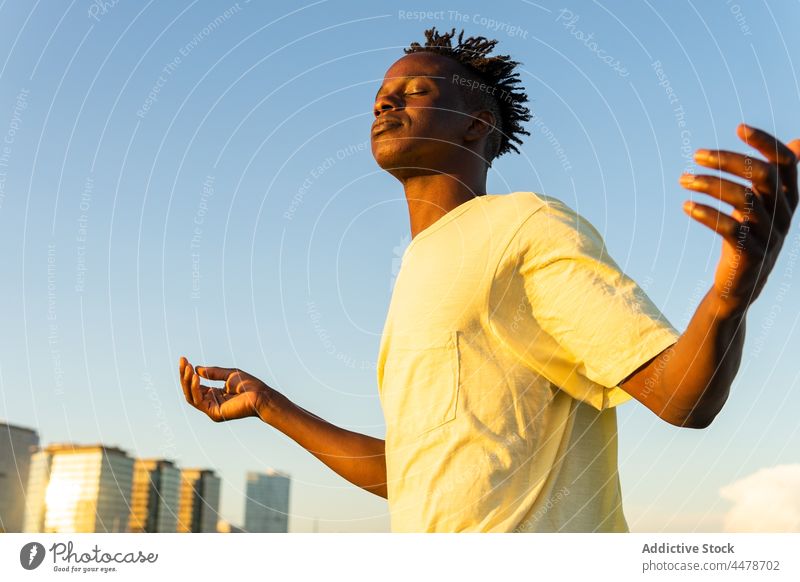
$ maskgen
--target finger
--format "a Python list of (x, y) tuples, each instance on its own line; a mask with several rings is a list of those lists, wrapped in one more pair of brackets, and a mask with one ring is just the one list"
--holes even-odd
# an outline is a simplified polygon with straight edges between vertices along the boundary
[(800, 162), (800, 139), (796, 139), (786, 145), (794, 154), (797, 161)]
[(740, 138), (746, 143), (759, 151), (771, 162), (783, 165), (795, 165), (797, 162), (797, 157), (791, 149), (785, 144), (767, 132), (757, 128), (752, 127), (742, 123), (737, 128), (737, 132)]
[(700, 149), (695, 152), (695, 161), (703, 166), (731, 173), (747, 180), (752, 181), (754, 185), (760, 192), (767, 193), (774, 196), (778, 188), (778, 175), (776, 165), (741, 153), (723, 150), (710, 150)]
[[(187, 363), (187, 364), (184, 368), (181, 380), (186, 390), (190, 392), (192, 369), (191, 365)], [(190, 403), (192, 402), (190, 398)]]
[[(800, 141), (795, 139), (791, 148), (763, 130), (742, 124), (737, 129), (739, 137), (760, 151), (769, 160), (778, 164), (778, 173), (787, 188), (785, 195), (787, 199), (787, 203), (792, 211), (798, 206), (797, 175), (797, 164), (800, 159), (800, 147), (796, 142)], [(777, 197), (781, 197), (785, 194), (780, 188), (777, 192)]]
[(184, 376), (185, 365), (181, 371), (180, 382), (185, 398), (188, 403), (192, 404), (192, 399), (190, 390), (190, 386), (187, 382)]
[[(773, 218), (767, 213), (761, 198), (745, 185), (715, 176), (704, 175), (682, 174), (680, 181), (681, 185), (686, 188), (713, 196), (735, 207), (733, 214), (735, 219), (741, 222), (747, 221), (765, 244), (769, 240), (773, 227)], [(775, 218), (775, 229), (781, 232), (788, 230), (788, 226), (791, 220), (791, 216), (785, 207), (780, 207), (778, 214)]]
[(239, 371), (235, 371), (227, 379), (225, 384), (225, 388), (228, 394), (238, 394), (240, 386), (243, 380), (243, 375)]
[(188, 365), (188, 361), (185, 357), (181, 357), (179, 361), (179, 373), (181, 380), (182, 384), (183, 383), (184, 375), (186, 366)]
[[(784, 179), (785, 183), (788, 187), (785, 198), (792, 212), (798, 205), (798, 185), (797, 181), (798, 177), (798, 167), (796, 165), (784, 171)], [(796, 139), (788, 144), (789, 149), (791, 149), (794, 154), (796, 159), (800, 162), (800, 139)]]
[(181, 374), (181, 388), (183, 391), (183, 395), (186, 400), (190, 404), (192, 404), (192, 394), (191, 389), (185, 378)]
[(200, 376), (196, 374), (192, 374), (191, 381), (191, 389), (192, 399), (195, 406), (198, 407), (202, 404), (202, 396), (200, 390)]
[(742, 224), (730, 216), (710, 206), (687, 201), (684, 204), (683, 208), (691, 217), (719, 234), (733, 246), (741, 246), (754, 238), (750, 234), (750, 227), (746, 224)]
[[(790, 227), (792, 211), (797, 205), (796, 168), (779, 167), (774, 164), (738, 153), (721, 150), (698, 150), (695, 155), (695, 159), (702, 165), (730, 172), (751, 181), (756, 193), (762, 201), (767, 214), (776, 216), (776, 226), (784, 232)], [(784, 194), (784, 185), (789, 186)]]
[(215, 367), (197, 366), (197, 373), (207, 379), (219, 381), (225, 381), (236, 369), (223, 368), (219, 367)]

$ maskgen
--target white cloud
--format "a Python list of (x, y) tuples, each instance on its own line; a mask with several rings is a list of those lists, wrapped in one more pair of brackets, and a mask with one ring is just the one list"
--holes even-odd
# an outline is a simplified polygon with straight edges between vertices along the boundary
[(734, 504), (723, 518), (723, 532), (800, 532), (800, 464), (791, 464), (762, 469), (720, 489), (720, 495)]

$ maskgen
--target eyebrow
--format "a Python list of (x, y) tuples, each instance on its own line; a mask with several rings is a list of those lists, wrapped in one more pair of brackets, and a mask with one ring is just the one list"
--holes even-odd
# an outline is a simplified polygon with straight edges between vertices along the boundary
[[(390, 77), (392, 79), (410, 79), (418, 78), (441, 79), (445, 79), (445, 76), (427, 75), (409, 75), (405, 76)], [(376, 101), (384, 87), (383, 83), (379, 88), (375, 96)]]

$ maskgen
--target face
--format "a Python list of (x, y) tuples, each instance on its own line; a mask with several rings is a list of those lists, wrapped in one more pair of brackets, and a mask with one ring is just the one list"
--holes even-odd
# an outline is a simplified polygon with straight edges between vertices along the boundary
[(459, 63), (445, 56), (422, 52), (408, 54), (394, 63), (387, 71), (374, 103), (371, 139), (372, 153), (378, 165), (399, 178), (435, 172), (451, 171), (461, 163), (479, 164), (481, 160), (468, 150), (475, 146), (470, 128), (478, 125), (466, 109), (457, 79), (464, 77), (465, 72)]

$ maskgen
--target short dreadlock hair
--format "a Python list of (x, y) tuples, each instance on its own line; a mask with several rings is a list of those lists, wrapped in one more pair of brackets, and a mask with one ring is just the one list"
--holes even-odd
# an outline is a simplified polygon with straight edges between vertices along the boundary
[(492, 91), (476, 91), (464, 86), (464, 99), (469, 107), (482, 107), (491, 111), (495, 118), (495, 125), (487, 140), (486, 157), (490, 166), (493, 159), (511, 150), (520, 153), (514, 143), (521, 144), (520, 135), (531, 135), (520, 124), (531, 119), (530, 110), (524, 104), (528, 99), (527, 95), (516, 86), (519, 82), (519, 72), (512, 72), (519, 62), (510, 59), (508, 55), (487, 56), (494, 48), (498, 41), (488, 39), (482, 36), (472, 37), (463, 40), (464, 30), (458, 34), (458, 44), (453, 48), (451, 41), (455, 36), (455, 27), (448, 33), (440, 34), (434, 27), (425, 31), (426, 42), (424, 46), (417, 42), (413, 42), (403, 51), (407, 54), (418, 52), (430, 52), (447, 56), (456, 60), (488, 87), (492, 87)]

